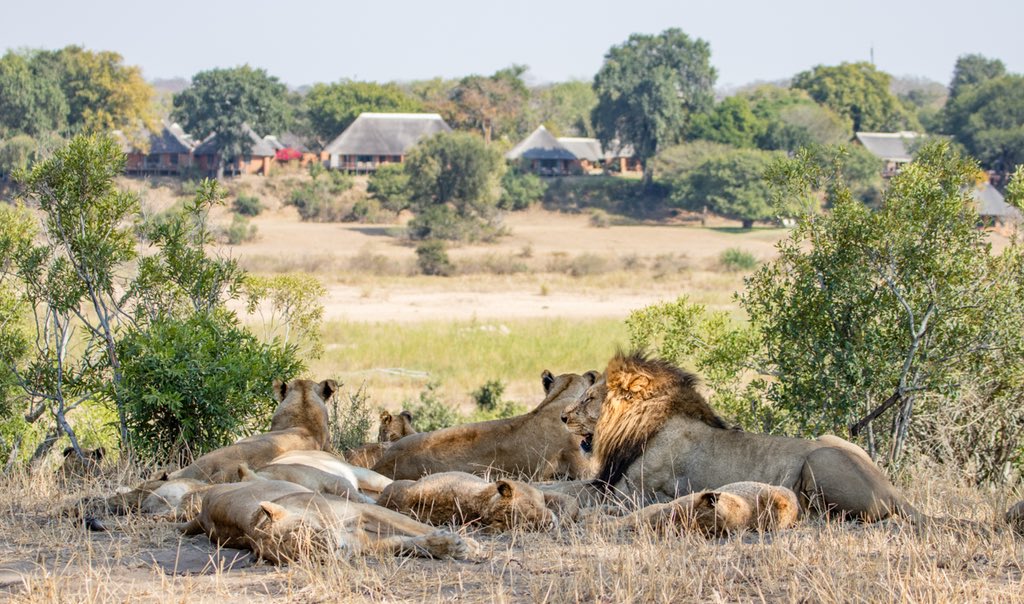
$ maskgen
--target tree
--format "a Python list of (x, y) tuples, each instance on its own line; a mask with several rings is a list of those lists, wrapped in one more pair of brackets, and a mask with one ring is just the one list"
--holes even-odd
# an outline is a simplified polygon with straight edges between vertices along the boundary
[(466, 128), (476, 128), (480, 130), (485, 143), (489, 144), (494, 136), (503, 136), (516, 130), (517, 122), (525, 108), (529, 93), (520, 76), (526, 71), (526, 66), (514, 65), (488, 77), (476, 75), (468, 76), (462, 79), (452, 92), (454, 119), (456, 125)]
[(531, 173), (523, 173), (510, 169), (505, 172), (501, 179), (501, 195), (497, 204), (500, 209), (510, 211), (527, 209), (529, 205), (542, 199), (547, 189), (547, 184), (539, 177)]
[(688, 138), (705, 140), (738, 147), (753, 148), (764, 135), (767, 125), (764, 120), (755, 115), (748, 100), (739, 96), (733, 96), (720, 101), (711, 112), (696, 115), (693, 119)]
[(679, 29), (671, 28), (657, 35), (632, 34), (624, 44), (610, 48), (594, 81), (594, 89), (598, 99), (592, 118), (597, 135), (605, 147), (610, 147), (615, 140), (632, 146), (637, 158), (645, 168), (645, 177), (649, 184), (651, 176), (646, 169), (647, 161), (663, 148), (681, 141), (693, 115), (702, 113), (712, 106), (716, 72), (710, 65), (710, 46), (702, 39), (692, 39)]
[(366, 191), (380, 201), (383, 207), (397, 213), (408, 208), (410, 203), (409, 198), (409, 177), (403, 164), (386, 164), (379, 167), (374, 173), (370, 175)]
[(830, 108), (840, 115), (852, 121), (854, 131), (896, 131), (919, 127), (890, 90), (891, 76), (878, 70), (871, 63), (860, 62), (856, 63), (843, 63), (838, 66), (817, 66), (810, 70), (799, 73), (794, 78), (792, 87), (806, 92), (816, 101)]
[(771, 203), (772, 197), (768, 184), (762, 177), (778, 154), (750, 149), (736, 149), (712, 157), (701, 163), (690, 173), (675, 183), (671, 196), (672, 202), (693, 209), (701, 209), (705, 207), (712, 212), (733, 219), (741, 220), (745, 229), (752, 228), (754, 221), (769, 219), (777, 214)]
[(33, 62), (31, 54), (8, 51), (0, 60), (0, 137), (6, 138), (19, 134), (34, 136), (64, 129), (67, 124), (68, 105), (59, 80)]
[(214, 133), (219, 156), (218, 177), (222, 176), (226, 159), (247, 153), (251, 149), (252, 141), (242, 126), (247, 125), (258, 133), (280, 132), (286, 127), (289, 116), (287, 89), (276, 77), (270, 76), (262, 69), (245, 66), (227, 69), (214, 69), (196, 74), (190, 87), (174, 96), (172, 117), (186, 130), (202, 139)]
[(987, 79), (976, 85), (963, 85), (955, 97), (951, 96), (944, 112), (945, 131), (950, 134), (986, 167), (1007, 176), (1018, 165), (1024, 163), (1024, 76), (1013, 74)]
[[(494, 217), (500, 191), (500, 181), (505, 170), (505, 163), (500, 153), (477, 136), (467, 133), (454, 132), (437, 134), (419, 143), (410, 153), (406, 163), (411, 203), (418, 216), (410, 226), (414, 235), (420, 226), (458, 221), (467, 226), (488, 227)], [(442, 236), (430, 233), (428, 228), (419, 238), (461, 238), (449, 230)], [(473, 232), (467, 236), (474, 239)]]
[(381, 84), (370, 82), (342, 81), (334, 84), (315, 84), (305, 97), (305, 110), (316, 138), (322, 142), (331, 140), (342, 132), (363, 112), (419, 112), (423, 110), (422, 104), (404, 92), (400, 87), (393, 83)]
[(527, 122), (534, 124), (543, 124), (550, 131), (559, 136), (573, 136), (590, 137), (594, 136), (594, 129), (591, 120), (591, 115), (597, 103), (597, 98), (590, 83), (581, 81), (569, 81), (545, 86), (532, 90)]
[(949, 85), (949, 100), (954, 100), (967, 88), (978, 85), (990, 80), (1006, 75), (1006, 67), (1000, 59), (989, 59), (979, 54), (960, 55), (955, 63), (953, 75)]

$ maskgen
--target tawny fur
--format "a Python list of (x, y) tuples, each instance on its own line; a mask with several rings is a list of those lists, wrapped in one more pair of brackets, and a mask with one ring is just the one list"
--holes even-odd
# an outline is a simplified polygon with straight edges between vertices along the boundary
[(517, 528), (537, 530), (553, 527), (557, 518), (547, 506), (543, 493), (526, 483), (512, 480), (488, 481), (480, 477), (463, 472), (445, 472), (426, 476), (416, 481), (400, 480), (389, 485), (380, 495), (378, 504), (413, 517), (430, 524), (472, 524), (494, 531), (501, 531)]
[(445, 558), (464, 559), (479, 548), (472, 540), (439, 530), (378, 506), (355, 503), (343, 498), (315, 493), (301, 486), (280, 480), (214, 485), (204, 494), (201, 513), (182, 530), (187, 534), (205, 534), (215, 543), (222, 546), (250, 549), (259, 557), (276, 564), (303, 559), (342, 559), (368, 551)]
[(273, 393), (279, 404), (272, 418), (270, 432), (252, 436), (204, 455), (188, 466), (171, 474), (170, 478), (188, 478), (211, 483), (231, 482), (237, 480), (239, 466), (244, 464), (252, 468), (259, 468), (285, 452), (297, 450), (318, 450), (329, 448), (329, 434), (327, 409), (325, 403), (338, 388), (333, 379), (319, 382), (300, 379), (286, 384), (278, 381), (274, 382)]
[(344, 477), (329, 473), (317, 468), (299, 464), (270, 464), (258, 471), (254, 471), (244, 465), (239, 468), (239, 482), (258, 480), (276, 480), (290, 482), (307, 488), (314, 492), (338, 496), (360, 503), (373, 504), (374, 500), (359, 492), (356, 484)]
[(620, 520), (622, 526), (635, 529), (645, 526), (658, 530), (672, 527), (682, 531), (696, 531), (711, 536), (720, 536), (743, 530), (765, 532), (789, 528), (796, 523), (799, 512), (799, 504), (795, 493), (787, 488), (749, 481), (729, 484), (713, 490), (693, 493), (666, 503), (647, 506)]
[(1005, 515), (1005, 521), (1010, 525), (1013, 530), (1022, 535), (1024, 535), (1024, 499), (1010, 508)]
[(101, 447), (93, 449), (81, 449), (83, 455), (79, 456), (73, 447), (66, 447), (63, 452), (63, 461), (58, 471), (58, 478), (65, 482), (74, 481), (99, 476), (101, 471), (101, 463), (105, 453), (105, 448)]
[(536, 408), (526, 414), (510, 418), (462, 425), (435, 431), (407, 436), (393, 444), (372, 469), (394, 479), (416, 479), (426, 474), (449, 471), (462, 471), (484, 476), (496, 473), (539, 480), (556, 477), (581, 478), (590, 476), (590, 463), (579, 449), (580, 437), (567, 433), (559, 419), (562, 409), (596, 381), (598, 373), (553, 375), (545, 370), (542, 375), (545, 398)]
[(600, 415), (604, 400), (607, 394), (607, 386), (603, 374), (595, 384), (589, 387), (579, 398), (564, 409), (561, 416), (562, 421), (570, 433), (581, 437), (581, 448), (584, 454), (590, 455), (593, 451), (593, 437), (595, 426)]
[(372, 468), (381, 458), (391, 444), (406, 436), (417, 433), (412, 423), (412, 416), (410, 412), (404, 410), (396, 416), (386, 411), (382, 411), (380, 417), (380, 424), (378, 434), (378, 442), (365, 444), (345, 452), (346, 461), (359, 467)]

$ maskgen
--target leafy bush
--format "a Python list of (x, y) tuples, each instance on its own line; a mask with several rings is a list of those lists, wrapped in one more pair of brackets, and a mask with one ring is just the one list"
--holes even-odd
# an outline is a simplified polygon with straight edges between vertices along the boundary
[(241, 325), (233, 314), (226, 311), (215, 311), (210, 313), (198, 313), (185, 318), (157, 317), (144, 329), (130, 329), (119, 342), (123, 389), (133, 395), (125, 398), (125, 414), (131, 443), (136, 453), (146, 458), (165, 459), (169, 456), (183, 463), (244, 436), (263, 429), (275, 404), (270, 395), (272, 379), (292, 379), (302, 370), (302, 362), (295, 356), (294, 347), (262, 343)]
[(419, 400), (414, 402), (407, 399), (403, 402), (403, 408), (409, 410), (412, 415), (416, 429), (422, 432), (431, 431), (452, 426), (460, 422), (461, 416), (457, 410), (442, 401), (437, 392), (440, 387), (440, 382), (429, 382), (419, 396)]
[(296, 207), (302, 220), (320, 222), (336, 222), (342, 220), (350, 214), (350, 204), (335, 194), (332, 186), (323, 179), (318, 179), (307, 183), (292, 192), (287, 203)]
[(364, 197), (356, 201), (345, 221), (352, 221), (367, 224), (374, 224), (386, 222), (390, 222), (394, 217), (392, 213), (383, 209), (380, 201), (373, 198)]
[(369, 177), (367, 189), (369, 193), (381, 203), (383, 207), (394, 212), (399, 212), (408, 208), (410, 203), (409, 178), (404, 169), (403, 164), (386, 164), (381, 166)]
[(444, 276), (449, 276), (453, 274), (454, 268), (446, 252), (444, 242), (439, 240), (430, 240), (421, 243), (416, 247), (417, 261), (417, 265), (421, 273), (425, 275)]
[(334, 396), (328, 407), (329, 417), (329, 426), (332, 448), (338, 452), (350, 450), (367, 442), (373, 422), (373, 415), (369, 403), (369, 396), (366, 390), (366, 384), (364, 383), (355, 391), (346, 395), (347, 402), (342, 405), (342, 393), (340, 392)]
[(499, 380), (490, 380), (470, 394), (476, 405), (477, 409), (484, 411), (492, 411), (498, 407), (505, 389), (505, 384)]
[(233, 210), (240, 215), (253, 217), (258, 215), (263, 211), (264, 207), (260, 199), (254, 195), (239, 195), (235, 200), (233, 204)]
[(239, 214), (234, 214), (230, 225), (224, 231), (224, 237), (229, 245), (238, 245), (242, 243), (254, 240), (257, 233), (257, 226), (250, 224), (250, 220)]
[(571, 276), (578, 277), (606, 273), (609, 269), (609, 263), (607, 259), (598, 255), (589, 253), (585, 253), (579, 255), (570, 262), (568, 271)]
[(739, 248), (728, 248), (721, 253), (719, 257), (719, 263), (725, 270), (734, 272), (749, 271), (757, 267), (758, 262), (754, 255), (746, 251)]
[(598, 209), (593, 209), (590, 213), (589, 223), (591, 227), (600, 228), (610, 228), (610, 219), (608, 215), (604, 210)]
[(514, 170), (509, 170), (502, 176), (501, 183), (502, 192), (498, 202), (499, 209), (511, 211), (527, 209), (531, 204), (542, 200), (547, 189), (547, 184), (537, 176), (531, 173), (524, 173)]
[(328, 173), (328, 191), (333, 195), (339, 195), (353, 188), (354, 184), (354, 178), (346, 172), (333, 170)]

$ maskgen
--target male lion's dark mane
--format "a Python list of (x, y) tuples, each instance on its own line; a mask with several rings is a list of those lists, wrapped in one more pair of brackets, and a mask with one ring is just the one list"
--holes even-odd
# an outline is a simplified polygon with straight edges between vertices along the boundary
[(602, 490), (608, 490), (620, 480), (631, 465), (642, 456), (650, 438), (657, 434), (671, 417), (680, 415), (693, 418), (715, 428), (726, 429), (731, 428), (712, 408), (697, 390), (701, 380), (695, 375), (661, 359), (650, 358), (643, 352), (635, 351), (627, 354), (620, 352), (610, 361), (606, 373), (608, 393), (595, 429), (594, 438), (594, 453), (600, 467), (593, 483)]

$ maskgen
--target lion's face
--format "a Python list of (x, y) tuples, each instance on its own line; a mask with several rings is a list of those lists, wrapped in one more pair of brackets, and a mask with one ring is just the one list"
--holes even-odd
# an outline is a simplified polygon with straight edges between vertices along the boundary
[(100, 475), (101, 463), (106, 450), (102, 447), (94, 449), (82, 449), (82, 456), (78, 455), (73, 447), (67, 447), (63, 452), (64, 459), (58, 474), (64, 479), (80, 479)]
[(380, 418), (380, 426), (378, 434), (378, 443), (394, 442), (408, 435), (417, 433), (412, 424), (412, 416), (410, 412), (404, 410), (395, 417), (386, 411), (382, 412)]
[(526, 483), (510, 480), (498, 480), (494, 485), (494, 492), (487, 501), (486, 507), (481, 514), (482, 519), (492, 530), (503, 531), (514, 527), (529, 530), (539, 530), (553, 527), (555, 523), (555, 516), (547, 506), (542, 492)]
[(593, 433), (607, 392), (606, 381), (602, 378), (588, 388), (578, 400), (566, 407), (561, 416), (563, 422), (570, 433), (583, 437), (580, 446), (584, 453), (591, 453), (593, 448)]
[(281, 506), (271, 502), (261, 502), (253, 533), (256, 541), (256, 548), (260, 556), (276, 564), (292, 561), (316, 559), (322, 560), (347, 558), (351, 552), (347, 540), (340, 524), (335, 522), (326, 522), (313, 506), (304, 513), (295, 513)]

